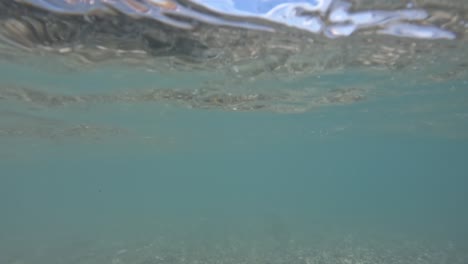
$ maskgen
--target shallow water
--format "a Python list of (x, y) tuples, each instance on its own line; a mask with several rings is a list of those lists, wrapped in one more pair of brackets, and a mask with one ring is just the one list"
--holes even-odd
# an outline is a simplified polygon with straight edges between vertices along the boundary
[[(412, 40), (376, 39), (394, 49), (389, 53), (372, 53), (365, 61), (344, 53), (346, 43), (361, 43), (361, 36), (315, 44), (278, 62), (273, 41), (263, 55), (251, 60), (195, 62), (178, 61), (176, 55), (163, 58), (155, 65), (139, 58), (129, 64), (127, 58), (115, 57), (114, 49), (104, 58), (83, 62), (77, 54), (99, 54), (94, 51), (76, 50), (67, 55), (37, 47), (39, 54), (0, 48), (0, 201), (0, 264), (83, 263), (141, 264), (172, 263), (294, 263), (307, 264), (330, 263), (438, 263), (468, 263), (467, 157), (468, 141), (468, 78), (465, 39), (459, 36), (457, 40)], [(319, 53), (316, 58), (304, 56), (321, 50), (336, 51), (334, 55)], [(410, 52), (396, 58), (392, 55), (398, 48)], [(366, 48), (361, 48), (358, 57), (366, 53)], [(377, 44), (376, 50), (386, 50)]]

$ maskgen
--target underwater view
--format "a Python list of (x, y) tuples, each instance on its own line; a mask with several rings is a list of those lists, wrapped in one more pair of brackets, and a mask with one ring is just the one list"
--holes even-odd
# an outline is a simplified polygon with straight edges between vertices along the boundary
[(468, 264), (468, 1), (462, 0), (103, 0), (0, 0), (0, 264)]

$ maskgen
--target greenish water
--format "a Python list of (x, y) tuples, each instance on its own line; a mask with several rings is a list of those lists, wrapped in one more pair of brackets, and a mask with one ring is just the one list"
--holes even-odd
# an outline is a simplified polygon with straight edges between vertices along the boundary
[[(110, 67), (91, 71), (53, 73), (15, 64), (4, 63), (1, 68), (0, 133), (0, 264), (91, 263), (127, 263), (144, 264), (167, 263), (363, 263), (468, 263), (467, 159), (468, 139), (466, 79), (421, 82), (402, 73), (376, 75), (347, 71), (320, 77), (306, 77), (296, 82), (271, 79), (252, 84), (248, 91), (269, 91), (283, 87), (298, 91), (313, 86), (326, 88), (355, 87), (366, 89), (366, 100), (345, 104), (333, 104), (316, 107), (300, 113), (280, 113), (272, 111), (227, 111), (221, 107), (196, 108), (183, 102), (140, 102), (133, 100), (90, 99), (84, 96), (75, 102), (51, 94), (85, 95), (121, 91), (128, 92), (155, 86), (189, 88), (203, 83), (187, 74), (179, 78)], [(32, 93), (14, 93), (25, 88), (49, 93), (46, 97)]]

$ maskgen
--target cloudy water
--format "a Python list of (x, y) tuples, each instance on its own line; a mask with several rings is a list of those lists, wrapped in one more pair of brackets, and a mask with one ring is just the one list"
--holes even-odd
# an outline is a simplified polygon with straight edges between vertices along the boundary
[(468, 3), (462, 0), (434, 1), (257, 0), (253, 1), (172, 0), (74, 1), (50, 0), (0, 0), (0, 264), (200, 264), (205, 263), (394, 264), (468, 264), (468, 97)]

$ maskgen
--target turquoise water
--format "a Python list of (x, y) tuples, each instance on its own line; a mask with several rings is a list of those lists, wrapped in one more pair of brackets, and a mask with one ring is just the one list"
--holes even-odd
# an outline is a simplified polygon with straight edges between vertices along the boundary
[[(228, 112), (217, 109), (189, 109), (168, 104), (138, 103), (79, 104), (54, 107), (4, 100), (1, 106), (2, 123), (0, 225), (0, 263), (466, 263), (468, 228), (466, 162), (468, 142), (466, 136), (466, 112), (466, 100), (459, 107), (460, 98), (466, 98), (466, 83), (462, 80), (449, 83), (456, 88), (451, 94), (446, 92), (446, 84), (434, 84), (412, 88), (416, 95), (381, 97), (353, 104), (326, 107), (298, 114), (282, 114), (267, 112)], [(83, 83), (74, 83), (85, 94), (94, 81), (103, 90), (112, 90), (112, 85), (93, 72), (70, 73), (54, 80), (48, 74), (37, 71), (33, 82), (42, 87), (66, 85), (68, 80), (83, 79)], [(22, 82), (17, 71), (4, 77)]]
[[(40, 69), (38, 61), (28, 64), (3, 61), (0, 69), (0, 264), (85, 263), (140, 264), (173, 263), (341, 263), (345, 264), (410, 263), (468, 263), (468, 193), (467, 162), (468, 148), (467, 75), (463, 67), (455, 77), (438, 79), (422, 74), (417, 76), (406, 71), (373, 71), (348, 68), (325, 74), (307, 75), (291, 80), (268, 75), (256, 80), (223, 81), (226, 76), (218, 72), (157, 74), (108, 64), (82, 70), (60, 69), (60, 63), (46, 60), (48, 69)], [(238, 109), (242, 104), (227, 104), (219, 99), (192, 101), (174, 97), (164, 100), (144, 100), (132, 93), (149, 89), (175, 88), (179, 90), (213, 86), (227, 92), (246, 91), (253, 94), (286, 91), (297, 97), (287, 97), (286, 103), (267, 101), (264, 109)], [(363, 97), (346, 97), (346, 93), (332, 92), (343, 87), (352, 92), (361, 90)], [(331, 91), (333, 96), (322, 95), (320, 91)]]

